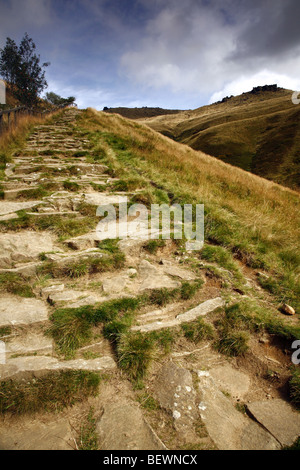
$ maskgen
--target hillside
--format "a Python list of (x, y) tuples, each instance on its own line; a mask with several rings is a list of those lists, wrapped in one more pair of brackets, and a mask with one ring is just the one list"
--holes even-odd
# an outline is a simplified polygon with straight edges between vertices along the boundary
[[(292, 360), (293, 342), (300, 339), (299, 232), (300, 197), (298, 193), (169, 139), (146, 126), (118, 115), (88, 110), (67, 109), (31, 126), (29, 131), (8, 141), (0, 153), (7, 163), (0, 185), (0, 450), (192, 450), (276, 450), (292, 446), (299, 436), (300, 379), (299, 368)], [(133, 204), (142, 204), (150, 209), (152, 204), (205, 205), (205, 244), (194, 251), (187, 249), (185, 238), (151, 239), (132, 222), (144, 212)], [(127, 238), (99, 236), (99, 221), (114, 207), (118, 215), (117, 226), (125, 224), (124, 205), (131, 209), (128, 219), (131, 229)]]
[[(0, 104), (0, 110), (12, 109), (17, 107), (22, 106), (22, 103), (16, 98), (12, 92), (8, 86), (6, 89), (6, 105)], [(50, 109), (54, 107), (52, 105), (43, 99), (39, 98), (38, 103), (38, 108), (42, 110), (46, 109)]]
[(293, 104), (291, 100), (292, 91), (281, 89), (275, 89), (266, 90), (262, 88), (236, 97), (232, 97), (216, 104), (199, 108), (193, 111), (186, 111), (173, 116), (162, 116), (143, 121), (152, 128), (177, 141), (188, 145), (196, 150), (200, 150), (233, 165), (294, 189), (300, 189), (300, 107)]
[(178, 110), (171, 110), (163, 109), (158, 107), (154, 108), (153, 107), (131, 108), (124, 107), (114, 108), (109, 108), (105, 107), (103, 111), (107, 113), (115, 114), (119, 114), (124, 117), (130, 119), (143, 119), (150, 118), (163, 115), (171, 115), (176, 114), (181, 112)]
[(6, 88), (6, 105), (0, 104), (0, 110), (9, 109), (11, 109), (20, 106), (20, 102), (15, 98), (8, 88)]

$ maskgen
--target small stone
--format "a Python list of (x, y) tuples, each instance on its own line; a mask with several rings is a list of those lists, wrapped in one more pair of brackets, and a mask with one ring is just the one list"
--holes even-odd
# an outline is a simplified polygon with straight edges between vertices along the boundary
[(64, 291), (65, 287), (64, 283), (59, 285), (54, 285), (44, 288), (43, 288), (41, 292), (43, 296), (47, 296), (51, 294), (60, 292)]
[(174, 411), (173, 414), (173, 418), (176, 420), (180, 418), (181, 416), (180, 412), (176, 411)]
[(209, 377), (210, 375), (208, 371), (198, 371), (198, 373), (197, 373), (199, 378), (202, 377)]
[(282, 309), (281, 309), (284, 314), (292, 316), (296, 314), (295, 309), (290, 306), (286, 304), (283, 304)]

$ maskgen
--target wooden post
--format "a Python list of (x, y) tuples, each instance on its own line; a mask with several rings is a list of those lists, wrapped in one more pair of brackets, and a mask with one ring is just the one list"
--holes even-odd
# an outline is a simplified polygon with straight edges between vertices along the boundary
[(2, 133), (3, 119), (3, 115), (1, 112), (0, 117), (0, 135)]

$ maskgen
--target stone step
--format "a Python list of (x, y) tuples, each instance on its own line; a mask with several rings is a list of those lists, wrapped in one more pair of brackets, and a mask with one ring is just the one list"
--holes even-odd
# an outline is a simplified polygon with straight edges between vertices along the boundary
[(131, 451), (142, 450), (166, 451), (166, 447), (145, 419), (139, 406), (132, 401), (128, 401), (125, 396), (118, 396), (117, 400), (113, 400), (109, 403), (105, 404), (103, 409), (103, 413), (97, 424), (97, 431), (99, 435), (100, 448), (105, 451), (107, 450), (112, 451), (116, 450)]
[(20, 265), (15, 268), (6, 268), (0, 269), (0, 274), (4, 274), (9, 273), (14, 274), (18, 274), (29, 278), (37, 273), (38, 268), (42, 265), (42, 262), (28, 262), (28, 263)]
[(0, 327), (9, 326), (25, 326), (40, 323), (45, 323), (48, 319), (48, 308), (46, 303), (41, 300), (30, 298), (23, 298), (11, 295), (5, 294), (0, 297)]
[(47, 260), (52, 261), (60, 265), (81, 259), (82, 258), (103, 258), (109, 256), (106, 254), (101, 252), (96, 248), (90, 248), (88, 249), (74, 252), (70, 253), (59, 252), (55, 253), (45, 253), (45, 256)]
[(23, 232), (11, 233), (0, 233), (0, 268), (13, 268), (16, 263), (24, 263), (33, 261), (38, 258), (41, 253), (54, 251), (60, 249), (55, 243), (53, 235), (48, 232), (41, 232), (21, 231)]
[(4, 200), (15, 200), (23, 196), (25, 196), (31, 191), (35, 189), (38, 189), (38, 186), (33, 186), (29, 188), (23, 188), (12, 190), (5, 190), (4, 193)]
[(80, 213), (75, 211), (57, 211), (48, 209), (42, 212), (27, 212), (28, 215), (38, 217), (44, 217), (48, 215), (54, 216), (58, 215), (59, 216), (65, 216), (63, 217), (72, 216), (80, 216)]
[(247, 405), (247, 408), (251, 416), (273, 435), (283, 447), (292, 446), (296, 441), (300, 435), (300, 413), (293, 409), (291, 405), (281, 399), (276, 399), (268, 401), (257, 401)]
[(87, 305), (93, 305), (102, 301), (105, 300), (103, 297), (97, 296), (95, 294), (91, 295), (91, 292), (70, 290), (66, 289), (65, 291), (59, 292), (50, 293), (47, 298), (48, 302), (52, 305), (59, 305), (61, 306), (65, 304), (69, 307), (71, 302), (81, 301)]
[(27, 331), (26, 333), (13, 335), (6, 338), (1, 338), (5, 345), (5, 349), (6, 359), (8, 359), (14, 355), (27, 355), (42, 354), (47, 355), (53, 353), (53, 342), (51, 338), (47, 337), (41, 333), (34, 333)]
[[(168, 320), (150, 322), (142, 325), (138, 325), (131, 328), (132, 331), (137, 331), (146, 332), (155, 331), (163, 329), (176, 327), (186, 322), (191, 322), (212, 312), (218, 308), (225, 306), (225, 301), (220, 297), (216, 297), (218, 298), (208, 300), (204, 302), (195, 308), (188, 311), (184, 313), (180, 314), (175, 317), (167, 319)], [(148, 314), (154, 318), (158, 315), (157, 310)]]
[(48, 415), (46, 422), (37, 420), (36, 417), (30, 418), (21, 424), (18, 422), (8, 425), (4, 423), (0, 423), (0, 450), (22, 450), (43, 451), (52, 450), (56, 451), (61, 450), (75, 450), (74, 438), (75, 434), (68, 420), (59, 416), (49, 417)]
[(18, 202), (4, 201), (0, 201), (0, 216), (3, 215), (15, 213), (19, 211), (32, 208), (45, 203), (44, 201), (34, 201)]
[(38, 152), (38, 153), (47, 151), (52, 152), (63, 154), (66, 152), (71, 152), (75, 153), (79, 151), (85, 151), (88, 149), (79, 146), (73, 147), (75, 146), (67, 146), (67, 145), (63, 147), (42, 147), (39, 145), (33, 145), (29, 146), (25, 146), (24, 151), (29, 152)]
[(208, 372), (200, 371), (198, 375), (199, 379), (198, 386), (201, 397), (201, 401), (199, 405), (200, 414), (209, 435), (219, 450), (280, 450), (281, 446), (273, 436), (258, 424), (236, 409), (231, 400), (221, 392)]
[(111, 356), (105, 356), (95, 359), (87, 360), (79, 359), (68, 361), (60, 361), (55, 358), (47, 356), (30, 356), (28, 357), (19, 357), (7, 360), (5, 364), (0, 365), (0, 380), (15, 379), (28, 379), (34, 377), (39, 377), (53, 371), (82, 370), (94, 372), (99, 372), (104, 370), (108, 370), (116, 368), (116, 363)]
[(6, 221), (10, 220), (17, 219), (19, 218), (18, 214), (14, 213), (11, 214), (3, 215), (0, 216), (0, 221)]

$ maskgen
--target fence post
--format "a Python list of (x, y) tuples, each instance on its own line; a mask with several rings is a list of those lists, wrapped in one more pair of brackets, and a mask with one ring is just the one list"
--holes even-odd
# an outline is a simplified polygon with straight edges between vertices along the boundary
[(3, 115), (1, 112), (0, 117), (0, 135), (2, 132), (3, 119)]

